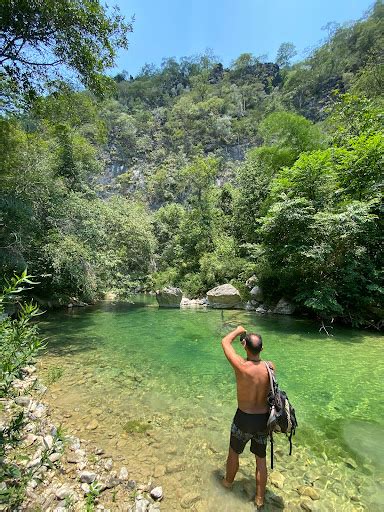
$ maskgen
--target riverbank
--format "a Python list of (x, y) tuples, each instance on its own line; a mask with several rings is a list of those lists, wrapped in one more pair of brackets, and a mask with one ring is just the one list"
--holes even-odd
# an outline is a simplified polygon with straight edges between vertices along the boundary
[[(153, 512), (160, 509), (159, 501), (163, 498), (163, 488), (152, 480), (143, 483), (137, 481), (126, 466), (120, 464), (101, 446), (95, 446), (88, 440), (67, 434), (64, 416), (59, 424), (52, 421), (51, 409), (44, 399), (47, 389), (38, 379), (35, 366), (27, 366), (22, 371), (23, 378), (14, 380), (12, 396), (1, 399), (1, 430), (5, 440), (3, 465), (6, 477), (1, 484), (1, 495), (0, 510), (6, 511), (15, 510), (25, 511), (36, 510), (62, 512), (66, 511), (123, 510), (134, 512)], [(97, 428), (95, 423), (89, 422), (89, 429)]]

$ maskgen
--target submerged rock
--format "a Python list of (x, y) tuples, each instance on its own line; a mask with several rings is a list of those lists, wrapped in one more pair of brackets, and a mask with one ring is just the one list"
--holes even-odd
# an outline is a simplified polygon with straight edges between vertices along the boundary
[(180, 504), (183, 509), (186, 509), (190, 508), (201, 499), (201, 497), (198, 493), (194, 492), (188, 492), (190, 493), (185, 494), (181, 500)]
[(278, 314), (289, 315), (293, 314), (295, 310), (295, 306), (290, 302), (283, 298), (281, 298), (277, 304), (273, 311), (274, 314)]
[(87, 430), (94, 430), (98, 428), (99, 424), (97, 420), (95, 419), (94, 419), (90, 421), (86, 427)]
[(235, 287), (230, 284), (223, 284), (212, 289), (207, 292), (207, 297), (209, 302), (209, 306), (213, 308), (220, 309), (241, 308), (242, 304), (241, 300), (240, 293)]
[(156, 297), (159, 307), (179, 308), (182, 300), (182, 291), (180, 288), (172, 287), (166, 287), (156, 291)]

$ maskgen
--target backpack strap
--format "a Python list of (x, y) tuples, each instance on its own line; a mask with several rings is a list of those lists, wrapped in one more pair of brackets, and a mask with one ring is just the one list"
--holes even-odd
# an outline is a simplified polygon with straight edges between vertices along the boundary
[(264, 361), (266, 367), (269, 375), (270, 384), (271, 390), (273, 397), (275, 397), (274, 382), (274, 377), (272, 373), (272, 371), (267, 361)]
[(272, 470), (274, 466), (273, 461), (274, 454), (273, 451), (273, 434), (271, 430), (270, 434), (270, 438), (271, 454), (271, 468)]

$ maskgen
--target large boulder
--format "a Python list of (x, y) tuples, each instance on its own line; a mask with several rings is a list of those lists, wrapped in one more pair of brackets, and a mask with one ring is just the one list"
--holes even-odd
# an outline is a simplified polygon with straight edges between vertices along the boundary
[(283, 298), (281, 298), (274, 309), (273, 312), (275, 314), (289, 315), (293, 314), (295, 310), (295, 306), (290, 302)]
[(182, 298), (182, 289), (175, 287), (166, 287), (156, 291), (156, 297), (159, 307), (179, 308)]
[(258, 302), (262, 302), (264, 297), (263, 298), (263, 293), (261, 288), (258, 286), (254, 286), (250, 291), (250, 293), (252, 297), (252, 299)]
[(226, 284), (215, 287), (207, 292), (207, 297), (209, 302), (209, 306), (213, 308), (220, 309), (241, 308), (242, 304), (241, 300), (240, 293), (235, 287), (230, 284)]

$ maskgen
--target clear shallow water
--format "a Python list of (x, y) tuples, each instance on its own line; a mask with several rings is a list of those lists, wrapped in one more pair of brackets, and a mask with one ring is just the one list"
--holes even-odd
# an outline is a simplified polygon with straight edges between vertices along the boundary
[[(372, 333), (335, 328), (331, 339), (319, 334), (313, 322), (285, 317), (262, 317), (242, 311), (220, 311), (199, 309), (159, 310), (150, 297), (135, 297), (136, 304), (105, 304), (95, 307), (51, 314), (41, 326), (50, 341), (42, 360), (44, 377), (52, 367), (63, 367), (63, 376), (50, 387), (49, 400), (58, 419), (67, 416), (63, 423), (72, 431), (108, 449), (112, 455), (118, 455), (139, 477), (155, 479), (164, 485), (167, 499), (163, 503), (162, 510), (178, 510), (184, 493), (193, 490), (202, 498), (192, 507), (197, 510), (249, 510), (253, 489), (253, 461), (247, 449), (242, 459), (237, 487), (230, 496), (224, 495), (215, 482), (215, 474), (224, 467), (231, 419), (237, 407), (233, 373), (223, 354), (220, 343), (222, 336), (238, 324), (263, 335), (265, 348), (262, 357), (275, 361), (279, 383), (287, 392), (297, 411), (299, 428), (295, 441), (293, 458), (287, 457), (288, 443), (280, 436), (277, 440), (276, 468), (286, 476), (286, 484), (283, 490), (268, 486), (287, 506), (301, 502), (295, 488), (306, 483), (319, 488), (321, 499), (314, 504), (329, 510), (382, 510), (384, 506), (383, 482), (384, 474), (384, 404), (382, 397), (384, 366), (382, 355), (383, 337)], [(126, 423), (133, 420), (149, 428), (147, 432), (126, 432)], [(93, 417), (100, 421), (96, 431), (87, 431), (86, 426)], [(242, 354), (242, 347), (235, 341), (235, 348)]]

